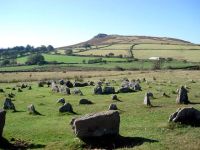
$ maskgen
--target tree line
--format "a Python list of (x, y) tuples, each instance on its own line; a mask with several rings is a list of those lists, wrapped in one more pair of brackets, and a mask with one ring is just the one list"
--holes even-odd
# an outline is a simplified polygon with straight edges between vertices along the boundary
[[(43, 53), (47, 53), (55, 50), (53, 46), (51, 45), (46, 46), (44, 45), (38, 47), (30, 46), (32, 45), (29, 45), (25, 46), (17, 46), (10, 48), (0, 48), (0, 65), (3, 66), (10, 65), (14, 65), (18, 62), (16, 62), (16, 58), (25, 56), (30, 55), (36, 57), (38, 57), (38, 54)], [(45, 61), (40, 61), (40, 64), (43, 64), (44, 62)], [(36, 64), (31, 62), (29, 63), (26, 64)], [(41, 60), (41, 57), (40, 58)]]
[(0, 48), (0, 52), (1, 60), (6, 59), (16, 59), (17, 57), (21, 57), (27, 55), (27, 53), (42, 53), (49, 52), (54, 50), (54, 47), (52, 45), (48, 45), (48, 46), (43, 45), (39, 47), (36, 47), (29, 45), (25, 46), (16, 46), (12, 48)]

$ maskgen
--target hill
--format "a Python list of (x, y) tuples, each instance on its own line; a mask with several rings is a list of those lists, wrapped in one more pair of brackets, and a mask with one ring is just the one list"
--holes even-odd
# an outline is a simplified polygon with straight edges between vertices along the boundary
[(79, 48), (84, 47), (85, 44), (88, 44), (94, 46), (108, 45), (119, 44), (162, 44), (179, 45), (196, 45), (192, 43), (191, 42), (179, 39), (174, 38), (162, 37), (141, 36), (132, 36), (114, 35), (110, 35), (99, 33), (101, 34), (99, 34), (95, 36), (91, 39), (87, 41), (83, 42), (73, 45), (61, 47), (57, 48), (60, 49)]

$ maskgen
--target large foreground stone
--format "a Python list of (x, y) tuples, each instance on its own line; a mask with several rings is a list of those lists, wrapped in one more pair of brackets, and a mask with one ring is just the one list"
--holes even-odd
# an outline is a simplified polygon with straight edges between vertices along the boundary
[(179, 108), (175, 113), (171, 114), (169, 118), (169, 122), (181, 122), (179, 123), (189, 125), (196, 126), (200, 126), (200, 111), (192, 107), (188, 108)]
[(105, 136), (110, 135), (114, 136), (119, 134), (120, 119), (119, 112), (117, 111), (104, 111), (106, 112), (102, 112), (94, 114), (89, 114), (79, 118), (72, 120), (71, 124), (77, 137), (78, 137), (81, 139), (95, 137), (101, 137)]
[(7, 112), (1, 109), (0, 110), (0, 139), (2, 136), (3, 130), (5, 123), (6, 113)]

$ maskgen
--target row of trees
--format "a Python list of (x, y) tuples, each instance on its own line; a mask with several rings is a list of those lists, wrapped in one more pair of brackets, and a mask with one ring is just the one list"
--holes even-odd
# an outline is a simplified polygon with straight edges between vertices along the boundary
[(26, 45), (28, 46), (23, 47), (25, 46), (18, 46), (11, 48), (2, 48), (0, 49), (0, 53), (1, 59), (14, 59), (18, 57), (24, 56), (28, 53), (40, 53), (49, 52), (54, 50), (54, 47), (51, 45), (45, 46), (43, 45), (39, 47), (34, 47), (30, 45)]

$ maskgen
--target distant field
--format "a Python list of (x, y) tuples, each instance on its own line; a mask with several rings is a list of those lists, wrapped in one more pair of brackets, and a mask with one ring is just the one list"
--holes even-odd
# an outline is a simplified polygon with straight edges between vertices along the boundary
[(89, 51), (80, 52), (75, 54), (82, 55), (93, 55), (104, 56), (109, 54), (110, 53), (114, 53), (115, 56), (121, 55), (126, 56), (128, 55), (128, 52), (125, 50), (87, 50)]
[[(168, 57), (169, 57), (180, 60), (187, 60), (193, 62), (199, 62), (200, 60), (200, 46), (196, 45), (183, 45), (157, 44), (140, 44), (135, 46), (134, 47), (133, 51), (135, 57), (141, 59), (147, 59), (154, 56), (167, 58)], [(82, 47), (82, 50), (74, 50), (75, 53), (79, 55), (95, 55), (104, 56), (109, 54), (110, 53), (114, 53), (115, 56), (124, 55), (122, 56), (127, 56), (129, 55), (128, 51), (132, 45), (130, 44), (114, 44), (112, 45), (105, 45), (96, 49), (92, 49), (84, 50)]]
[[(134, 49), (149, 50), (162, 50), (166, 49), (171, 50), (200, 50), (200, 46), (194, 45), (175, 45), (171, 44), (173, 45), (167, 44), (139, 44), (134, 46)], [(108, 46), (110, 45), (99, 46), (98, 49), (105, 50), (115, 50), (115, 49), (119, 50), (122, 49), (120, 50), (131, 49), (129, 48), (133, 45), (131, 44), (115, 44)], [(93, 47), (91, 48), (96, 48), (94, 47)]]
[[(86, 61), (93, 59), (97, 59), (97, 57), (83, 57), (75, 56), (59, 55), (43, 54), (43, 57), (44, 55), (46, 61), (51, 62), (56, 61), (60, 63), (82, 63), (84, 59)], [(103, 60), (110, 61), (125, 61), (125, 59), (117, 58), (103, 58)], [(28, 57), (20, 57), (22, 58), (18, 58), (17, 61), (19, 63), (24, 64), (26, 62), (27, 58)]]
[[(10, 67), (0, 67), (0, 72), (4, 72), (27, 71), (38, 71), (58, 71), (77, 70), (89, 70), (87, 71), (96, 70), (120, 70), (152, 70), (154, 66), (154, 61), (150, 61), (144, 60), (146, 61), (140, 60), (139, 61), (127, 62), (129, 61), (119, 62), (115, 62), (99, 63), (89, 64), (85, 63), (75, 64), (62, 64), (50, 65), (52, 64), (46, 65), (35, 65), (27, 66), (29, 65)], [(199, 63), (194, 63), (179, 61), (170, 61), (168, 62), (163, 62), (161, 65), (161, 69), (182, 69), (186, 67), (195, 66), (199, 65)]]
[(124, 72), (116, 71), (67, 71), (65, 72), (22, 72), (4, 73), (0, 73), (0, 82), (6, 83), (13, 82), (27, 82), (34, 81), (47, 80), (51, 80), (68, 79), (73, 79), (78, 76), (79, 77), (84, 78), (88, 78), (101, 77), (105, 77), (109, 76), (111, 77), (113, 76), (128, 75), (130, 71), (122, 71)]
[[(200, 62), (200, 50), (135, 50), (133, 51), (135, 58), (142, 59), (147, 59), (154, 56), (167, 58), (168, 57), (169, 57), (180, 60), (185, 60), (193, 62)], [(124, 50), (90, 50), (86, 51), (78, 53), (76, 54), (85, 55), (100, 55), (104, 56), (109, 54), (111, 52), (115, 54), (115, 56), (120, 55), (126, 56), (128, 55), (128, 51)]]

